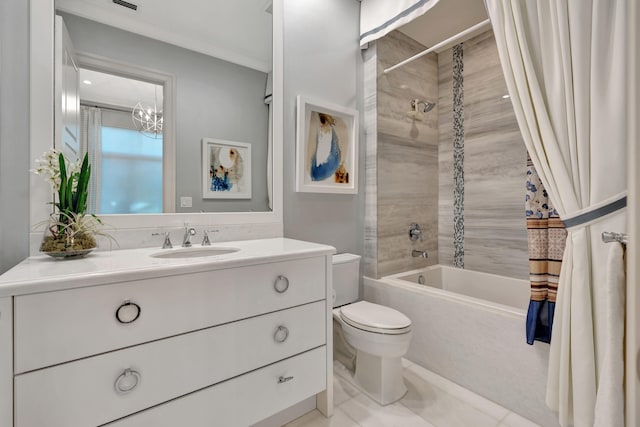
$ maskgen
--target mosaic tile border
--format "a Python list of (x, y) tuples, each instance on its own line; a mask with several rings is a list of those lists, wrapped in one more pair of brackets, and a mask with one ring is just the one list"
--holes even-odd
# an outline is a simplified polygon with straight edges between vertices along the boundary
[(453, 56), (453, 129), (454, 185), (453, 215), (454, 229), (454, 266), (460, 268), (464, 268), (464, 107), (463, 62), (463, 44), (461, 43), (452, 48)]

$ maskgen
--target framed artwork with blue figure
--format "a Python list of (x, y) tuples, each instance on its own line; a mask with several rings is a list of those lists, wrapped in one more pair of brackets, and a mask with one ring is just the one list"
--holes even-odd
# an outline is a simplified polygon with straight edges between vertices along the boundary
[(203, 199), (210, 199), (223, 198), (228, 199), (251, 199), (251, 144), (211, 138), (202, 138), (202, 151)]
[(297, 130), (296, 153), (296, 192), (304, 192), (357, 194), (358, 189), (357, 185), (358, 131), (358, 111), (344, 107), (310, 99), (299, 95), (297, 99)]

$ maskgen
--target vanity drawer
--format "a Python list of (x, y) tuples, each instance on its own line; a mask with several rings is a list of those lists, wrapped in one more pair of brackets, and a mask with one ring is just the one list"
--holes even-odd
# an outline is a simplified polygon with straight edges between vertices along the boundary
[(109, 424), (108, 427), (174, 427), (178, 426), (199, 427), (221, 426), (228, 427), (246, 427), (297, 403), (325, 389), (326, 385), (325, 361), (326, 353), (324, 346), (305, 353), (263, 368), (236, 378)]
[[(125, 349), (16, 376), (15, 381), (15, 427), (82, 427), (99, 425), (184, 395), (313, 348), (324, 347), (326, 340), (325, 322), (326, 306), (324, 300), (309, 304)], [(225, 406), (239, 400), (254, 391), (247, 389), (221, 400)], [(310, 371), (318, 371), (322, 365), (318, 363), (305, 368)], [(117, 388), (127, 389), (135, 384), (132, 390), (123, 392)], [(285, 370), (278, 375), (291, 376)], [(289, 389), (289, 384), (283, 384), (281, 389)], [(314, 393), (320, 389), (314, 386)]]
[[(15, 337), (15, 372), (21, 373), (129, 346), (319, 300), (326, 299), (325, 256), (282, 262), (143, 280), (14, 297)], [(139, 316), (129, 323), (121, 323), (116, 314), (120, 308), (121, 321), (133, 320), (140, 307)]]

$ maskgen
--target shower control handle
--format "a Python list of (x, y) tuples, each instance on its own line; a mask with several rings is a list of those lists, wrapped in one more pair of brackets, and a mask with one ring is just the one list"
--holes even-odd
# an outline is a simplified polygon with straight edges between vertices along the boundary
[(411, 223), (409, 229), (409, 237), (411, 241), (416, 241), (418, 240), (423, 241), (423, 233), (419, 224), (415, 223)]

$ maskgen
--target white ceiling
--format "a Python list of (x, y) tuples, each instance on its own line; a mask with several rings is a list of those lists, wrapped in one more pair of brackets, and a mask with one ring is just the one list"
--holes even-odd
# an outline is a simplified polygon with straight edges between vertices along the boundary
[[(86, 69), (80, 68), (80, 98), (83, 103), (88, 104), (103, 104), (131, 109), (139, 102), (149, 106), (157, 105), (161, 111), (163, 103), (163, 86), (141, 81)], [(86, 85), (85, 81), (92, 82)]]
[[(399, 29), (403, 33), (424, 45), (426, 47), (431, 47), (451, 37), (476, 24), (488, 19), (483, 0), (438, 0), (440, 1), (436, 4), (423, 15)], [(486, 31), (488, 27), (469, 35), (468, 39), (479, 33)], [(441, 51), (452, 46), (448, 45), (436, 51)]]
[(149, 37), (265, 72), (272, 71), (272, 15), (265, 10), (272, 5), (270, 0), (126, 0), (139, 6), (137, 12), (115, 4), (110, 0), (55, 0), (56, 9)]

